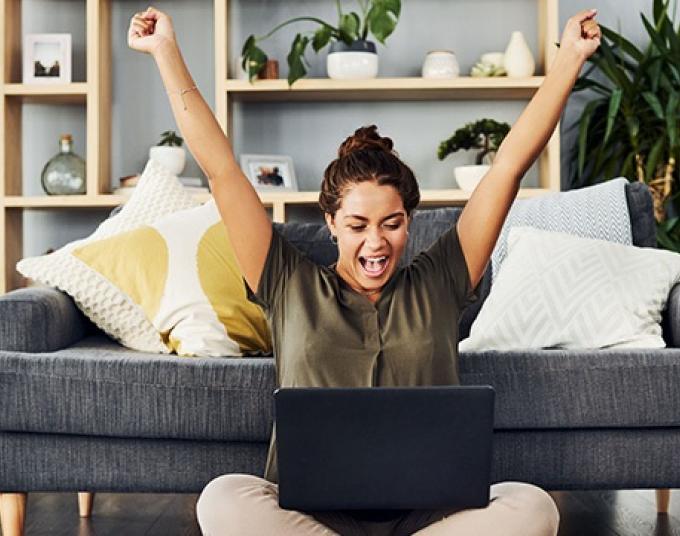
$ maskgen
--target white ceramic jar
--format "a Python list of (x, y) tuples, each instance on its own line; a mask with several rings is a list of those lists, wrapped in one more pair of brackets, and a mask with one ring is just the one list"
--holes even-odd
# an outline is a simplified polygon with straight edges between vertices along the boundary
[(236, 59), (235, 64), (234, 71), (236, 74), (236, 78), (240, 80), (248, 80), (248, 75), (247, 71), (243, 68), (242, 63), (243, 56), (240, 56)]
[(523, 35), (520, 31), (513, 31), (504, 55), (504, 66), (507, 72), (507, 76), (514, 78), (529, 77), (533, 75), (535, 71), (535, 61)]
[(470, 192), (474, 191), (477, 186), (489, 170), (491, 166), (489, 165), (467, 165), (463, 166), (458, 166), (454, 168), (454, 175), (457, 183), (460, 189)]
[(173, 175), (178, 176), (181, 174), (184, 169), (186, 160), (186, 153), (184, 147), (162, 146), (152, 146), (149, 151), (149, 158), (155, 160), (165, 166)]
[(379, 66), (375, 44), (369, 41), (356, 41), (349, 46), (343, 42), (333, 42), (327, 57), (327, 72), (329, 77), (333, 79), (368, 79), (377, 77)]
[(460, 69), (458, 61), (454, 52), (447, 50), (428, 51), (422, 66), (422, 74), (423, 78), (454, 78), (458, 77), (460, 73)]

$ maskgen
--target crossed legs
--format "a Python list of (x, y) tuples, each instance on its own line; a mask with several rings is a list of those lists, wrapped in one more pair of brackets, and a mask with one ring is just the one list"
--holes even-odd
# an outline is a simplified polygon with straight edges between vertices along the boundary
[(465, 510), (456, 512), (416, 511), (400, 519), (382, 523), (362, 521), (341, 513), (321, 515), (317, 517), (301, 512), (285, 510), (278, 507), (278, 486), (258, 477), (241, 474), (222, 475), (211, 481), (204, 489), (197, 504), (197, 517), (204, 536), (256, 536), (267, 534), (309, 536), (362, 535), (379, 536), (416, 534), (420, 536), (469, 535), (502, 536), (555, 536), (559, 523), (559, 514), (551, 497), (544, 491), (533, 485), (516, 482), (504, 482), (491, 486), (491, 502), (486, 508)]

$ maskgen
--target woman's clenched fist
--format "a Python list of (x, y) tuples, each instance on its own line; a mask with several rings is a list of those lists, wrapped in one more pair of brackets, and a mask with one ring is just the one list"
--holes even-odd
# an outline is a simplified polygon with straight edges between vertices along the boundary
[(595, 20), (596, 10), (590, 9), (579, 13), (569, 19), (565, 27), (560, 44), (560, 49), (571, 50), (577, 53), (584, 62), (596, 51), (600, 44), (602, 33), (600, 28)]
[(153, 55), (159, 48), (162, 44), (175, 41), (175, 35), (171, 18), (166, 14), (152, 7), (148, 7), (146, 11), (136, 13), (131, 19), (128, 34), (128, 45), (135, 50)]

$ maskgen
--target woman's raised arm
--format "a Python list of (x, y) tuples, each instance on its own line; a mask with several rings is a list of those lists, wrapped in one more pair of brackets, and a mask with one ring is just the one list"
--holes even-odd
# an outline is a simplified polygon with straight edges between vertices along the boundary
[(474, 192), (460, 216), (457, 226), (460, 241), (473, 287), (477, 285), (483, 274), (511, 205), (516, 196), (522, 177), (544, 148), (555, 128), (583, 64), (595, 51), (600, 44), (601, 30), (594, 20), (595, 9), (578, 13), (567, 22), (556, 58), (547, 76), (501, 145), (493, 164)]
[(271, 239), (272, 230), (270, 220), (256, 192), (237, 164), (230, 143), (215, 118), (211, 110), (196, 87), (182, 57), (175, 36), (171, 18), (159, 10), (150, 7), (144, 12), (139, 12), (132, 17), (128, 33), (128, 44), (132, 49), (151, 54), (157, 63), (164, 85), (169, 96), (173, 113), (180, 131), (197, 162), (210, 181), (211, 189), (222, 218), (225, 224), (244, 278), (253, 291), (257, 289)]

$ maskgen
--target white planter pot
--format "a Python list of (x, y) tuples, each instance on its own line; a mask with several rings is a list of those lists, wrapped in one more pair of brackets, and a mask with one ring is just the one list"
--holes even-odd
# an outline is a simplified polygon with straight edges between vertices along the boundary
[(445, 50), (439, 51), (429, 51), (423, 63), (421, 74), (423, 78), (436, 79), (447, 79), (459, 77), (460, 69), (458, 61), (454, 52)]
[(327, 57), (327, 70), (328, 76), (332, 79), (342, 79), (346, 80), (361, 79), (368, 79), (377, 77), (379, 65), (378, 61), (378, 57), (374, 43), (367, 41), (357, 41), (348, 46), (342, 42), (336, 42), (332, 43), (330, 51)]
[(467, 165), (465, 166), (459, 166), (454, 168), (454, 175), (459, 188), (465, 191), (473, 191), (490, 168), (490, 165)]
[(236, 78), (240, 80), (247, 80), (249, 79), (247, 71), (242, 67), (242, 61), (243, 57), (240, 56), (235, 60), (234, 71), (236, 74)]
[(507, 72), (507, 76), (513, 78), (529, 77), (533, 75), (535, 71), (535, 61), (523, 35), (521, 31), (513, 31), (504, 54), (504, 66)]
[(184, 169), (186, 160), (186, 154), (185, 149), (181, 147), (161, 146), (155, 146), (150, 148), (149, 153), (149, 158), (155, 160), (165, 166), (174, 175), (179, 176)]

